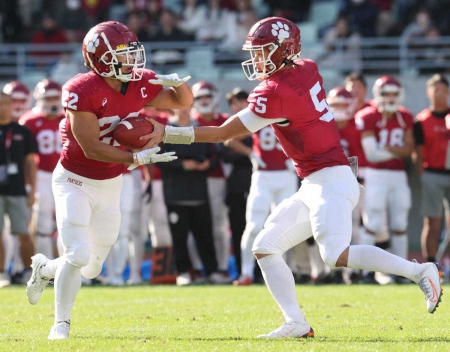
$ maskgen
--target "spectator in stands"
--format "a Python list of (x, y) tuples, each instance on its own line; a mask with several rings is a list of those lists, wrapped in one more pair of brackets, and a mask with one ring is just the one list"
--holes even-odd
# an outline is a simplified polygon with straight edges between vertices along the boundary
[(150, 41), (150, 37), (149, 33), (147, 29), (147, 18), (145, 13), (143, 12), (138, 11), (134, 11), (130, 13), (129, 13), (126, 21), (126, 25), (134, 32), (135, 32), (140, 42), (146, 42)]
[(287, 18), (294, 22), (300, 22), (306, 20), (308, 17), (312, 1), (312, 0), (291, 1), (287, 0), (263, 0), (269, 6), (270, 12), (270, 16), (282, 17)]
[[(56, 19), (52, 14), (48, 13), (43, 13), (41, 20), (41, 26), (33, 35), (31, 41), (32, 44), (60, 44), (67, 43), (68, 41), (66, 34), (64, 30), (58, 23)], [(38, 51), (33, 53), (34, 56), (53, 56), (57, 57), (59, 54), (59, 52), (51, 51)], [(45, 66), (48, 62), (36, 59), (37, 63)], [(57, 59), (55, 57), (55, 62), (51, 62), (51, 65), (55, 63)]]
[(81, 0), (81, 6), (87, 17), (89, 25), (94, 25), (101, 22), (109, 20), (109, 9), (111, 5), (111, 0)]
[(348, 18), (350, 26), (350, 30), (357, 33), (363, 37), (377, 37), (376, 27), (378, 15), (378, 10), (377, 6), (373, 4), (370, 0), (345, 0), (345, 2), (338, 15), (342, 15)]
[[(335, 22), (334, 26), (329, 29), (325, 34), (322, 41), (328, 52), (317, 59), (318, 63), (323, 67), (334, 68), (337, 66), (347, 70), (360, 71), (362, 68), (360, 46), (361, 36), (356, 32), (352, 31), (347, 17), (343, 15), (339, 15)], [(345, 46), (339, 40), (341, 39), (347, 41)]]
[[(153, 35), (150, 35), (149, 40), (153, 42), (173, 42), (188, 41), (193, 39), (178, 28), (176, 15), (171, 9), (162, 9), (159, 20), (159, 27)], [(183, 54), (184, 50), (169, 49), (162, 49), (154, 52), (153, 55), (153, 62), (158, 64), (171, 63), (183, 63)]]
[(450, 36), (450, 20), (448, 14), (448, 9), (450, 6), (450, 0), (440, 0), (438, 1), (433, 1), (431, 8), (432, 15), (433, 21), (441, 33), (445, 36)]
[(235, 0), (236, 10), (229, 13), (229, 26), (227, 31), (226, 36), (220, 46), (224, 49), (237, 50), (241, 50), (242, 43), (246, 41), (247, 35), (249, 31), (253, 25), (258, 19), (256, 13), (253, 9), (251, 0)]
[(431, 16), (430, 12), (427, 8), (423, 7), (416, 12), (414, 21), (408, 25), (406, 27), (402, 33), (401, 38), (406, 41), (410, 41), (412, 38), (419, 37), (425, 37), (427, 32), (433, 25), (431, 20)]
[(202, 25), (198, 29), (196, 33), (196, 40), (204, 42), (218, 42), (222, 41), (225, 37), (228, 31), (229, 21), (229, 11), (221, 6), (220, 0), (208, 0), (207, 7), (203, 17), (201, 20)]
[(202, 21), (205, 16), (206, 7), (197, 0), (185, 0), (182, 8), (179, 14), (179, 20), (178, 24), (179, 28), (187, 34), (194, 37), (199, 28), (203, 25)]
[(426, 93), (430, 103), (429, 107), (423, 110), (417, 115), (414, 127), (414, 134), (416, 146), (414, 156), (417, 171), (421, 179), (422, 196), (421, 211), (424, 218), (421, 241), (423, 258), (427, 261), (434, 261), (442, 259), (437, 257), (444, 205), (446, 217), (447, 232), (450, 228), (450, 165), (448, 159), (448, 146), (450, 142), (450, 107), (448, 103), (449, 93), (449, 82), (443, 74), (435, 74), (428, 79), (426, 87)]
[(20, 15), (19, 8), (17, 0), (10, 0), (6, 1), (0, 1), (0, 43), (18, 43), (22, 42), (26, 39), (24, 36), (24, 31), (22, 19)]
[(85, 11), (81, 8), (81, 0), (67, 0), (63, 1), (55, 2), (55, 11), (54, 11), (56, 20), (59, 22), (64, 29), (67, 37), (68, 42), (81, 43), (85, 33), (88, 31), (91, 26)]
[(382, 37), (386, 36), (390, 31), (394, 23), (395, 19), (395, 15), (393, 7), (395, 2), (394, 0), (371, 0), (373, 4), (375, 4), (378, 8), (378, 15), (376, 29), (377, 36)]
[[(159, 28), (160, 24), (160, 22), (159, 22), (163, 8), (161, 0), (146, 0), (146, 12), (148, 20), (148, 30), (150, 34), (150, 35), (154, 35)], [(139, 0), (134, 0), (137, 1)]]

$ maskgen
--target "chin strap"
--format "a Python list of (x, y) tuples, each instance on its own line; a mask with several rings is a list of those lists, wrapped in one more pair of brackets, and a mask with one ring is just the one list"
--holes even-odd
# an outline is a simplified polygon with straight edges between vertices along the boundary
[(176, 127), (167, 125), (165, 127), (165, 131), (163, 139), (163, 143), (176, 144), (190, 144), (194, 142), (195, 138), (194, 130), (192, 126), (188, 127)]

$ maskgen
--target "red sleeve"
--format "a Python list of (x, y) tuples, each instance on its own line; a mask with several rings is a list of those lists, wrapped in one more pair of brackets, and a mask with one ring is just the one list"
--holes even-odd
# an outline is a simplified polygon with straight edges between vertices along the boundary
[(260, 117), (267, 118), (278, 118), (282, 117), (282, 109), (281, 100), (278, 94), (277, 94), (267, 87), (262, 86), (258, 86), (251, 92), (248, 98), (249, 106), (250, 110)]

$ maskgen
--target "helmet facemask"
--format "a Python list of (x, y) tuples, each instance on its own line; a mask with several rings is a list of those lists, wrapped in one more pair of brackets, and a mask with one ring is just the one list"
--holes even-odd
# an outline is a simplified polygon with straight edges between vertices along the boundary
[[(258, 46), (248, 46), (244, 45), (242, 49), (250, 52), (250, 59), (242, 62), (242, 67), (246, 76), (250, 80), (258, 80), (262, 81), (266, 79), (273, 73), (277, 70), (277, 66), (272, 62), (271, 57), (273, 54), (281, 45), (277, 45), (276, 43), (269, 43), (264, 45)], [(278, 69), (280, 69), (285, 66), (284, 62)], [(262, 66), (263, 66), (262, 70), (257, 66)]]
[(142, 69), (145, 68), (146, 61), (145, 50), (143, 46), (140, 42), (129, 42), (127, 46), (122, 47), (124, 48), (119, 47), (114, 50), (111, 46), (104, 33), (101, 34), (109, 50), (104, 53), (100, 58), (100, 61), (105, 65), (109, 65), (111, 69), (109, 73), (104, 75), (105, 77), (109, 77), (117, 79), (123, 82), (134, 81), (139, 81), (142, 77), (143, 73)]
[(401, 105), (403, 101), (403, 89), (395, 85), (386, 85), (381, 88), (375, 95), (375, 99), (377, 106), (381, 108), (383, 112), (390, 112), (390, 113), (398, 111), (398, 110)]
[(335, 121), (342, 121), (349, 120), (353, 119), (354, 112), (356, 103), (355, 105), (356, 100), (354, 99), (340, 99), (336, 101), (329, 104), (330, 109), (333, 114)]
[(36, 105), (44, 114), (49, 115), (57, 116), (62, 112), (61, 99), (61, 95), (57, 96), (46, 97), (41, 99), (36, 102)]

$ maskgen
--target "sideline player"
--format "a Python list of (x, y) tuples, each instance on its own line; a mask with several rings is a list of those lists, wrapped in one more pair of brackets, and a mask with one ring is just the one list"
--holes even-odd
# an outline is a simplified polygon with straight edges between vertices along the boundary
[[(143, 149), (149, 147), (148, 143), (142, 150), (132, 152), (120, 146), (113, 138), (114, 129), (121, 120), (129, 116), (136, 116), (146, 104), (161, 108), (181, 108), (191, 105), (193, 100), (190, 88), (185, 82), (189, 77), (181, 79), (176, 74), (166, 75), (157, 75), (152, 71), (145, 69), (145, 50), (134, 32), (120, 22), (108, 21), (95, 25), (85, 36), (81, 47), (86, 66), (91, 72), (76, 75), (63, 86), (62, 102), (67, 116), (61, 127), (63, 145), (60, 160), (53, 174), (53, 190), (55, 198), (57, 226), (64, 250), (64, 256), (50, 261), (42, 254), (35, 255), (32, 262), (33, 274), (27, 285), (27, 293), (30, 304), (36, 304), (49, 280), (55, 276), (55, 320), (48, 339), (67, 339), (69, 334), (71, 314), (74, 302), (81, 285), (81, 275), (89, 279), (97, 277), (101, 273), (103, 263), (111, 247), (117, 239), (120, 223), (120, 197), (122, 181), (121, 174), (129, 164), (131, 169), (144, 164), (175, 160), (173, 153), (157, 154), (159, 148)], [(171, 88), (163, 89), (163, 85)]]
[[(317, 66), (312, 60), (298, 59), (300, 52), (300, 31), (295, 24), (285, 18), (271, 17), (257, 22), (251, 29), (243, 48), (250, 52), (252, 58), (242, 63), (245, 74), (251, 80), (260, 80), (259, 85), (249, 94), (249, 107), (229, 118), (222, 126), (194, 127), (166, 127), (152, 120), (156, 130), (141, 139), (150, 138), (150, 145), (156, 145), (162, 141), (167, 143), (218, 142), (257, 131), (271, 124), (285, 152), (293, 161), (299, 176), (303, 178), (302, 186), (297, 193), (280, 203), (269, 217), (254, 243), (253, 249), (268, 288), (284, 315), (285, 324), (270, 333), (258, 336), (262, 338), (313, 337), (314, 332), (302, 313), (296, 298), (294, 277), (282, 256), (284, 252), (313, 235), (319, 246), (323, 260), (332, 268), (347, 267), (384, 272), (404, 276), (418, 283), (425, 296), (427, 311), (433, 313), (439, 304), (442, 292), (438, 264), (410, 262), (374, 246), (358, 245), (350, 246), (352, 231), (352, 210), (359, 198), (359, 186), (339, 143), (339, 133), (325, 99), (326, 95)], [(377, 153), (383, 154), (384, 150), (375, 149)]]
[[(357, 127), (361, 132), (361, 142), (368, 164), (365, 173), (365, 196), (364, 203), (365, 215), (363, 219), (365, 230), (360, 236), (361, 244), (375, 245), (375, 235), (382, 230), (385, 211), (388, 215), (388, 228), (392, 232), (391, 241), (391, 247), (392, 253), (406, 259), (408, 258), (408, 236), (406, 232), (408, 223), (408, 216), (411, 205), (411, 193), (408, 183), (404, 159), (410, 156), (414, 148), (413, 129), (413, 116), (408, 110), (401, 106), (403, 94), (403, 89), (398, 81), (392, 76), (382, 76), (376, 80), (373, 87), (374, 101), (374, 106), (370, 106), (358, 111), (355, 117)], [(403, 278), (396, 278), (396, 282), (400, 283), (405, 282)]]
[(52, 240), (52, 236), (56, 229), (54, 218), (55, 207), (52, 189), (52, 173), (58, 162), (62, 147), (59, 129), (59, 125), (61, 121), (65, 116), (61, 106), (61, 98), (62, 90), (59, 84), (49, 79), (45, 79), (37, 83), (33, 95), (37, 105), (30, 111), (20, 118), (20, 123), (28, 127), (33, 133), (36, 139), (39, 151), (36, 190), (36, 201), (33, 207), (35, 213), (36, 223), (35, 235), (36, 251), (43, 254), (50, 259), (54, 259), (54, 245)]

